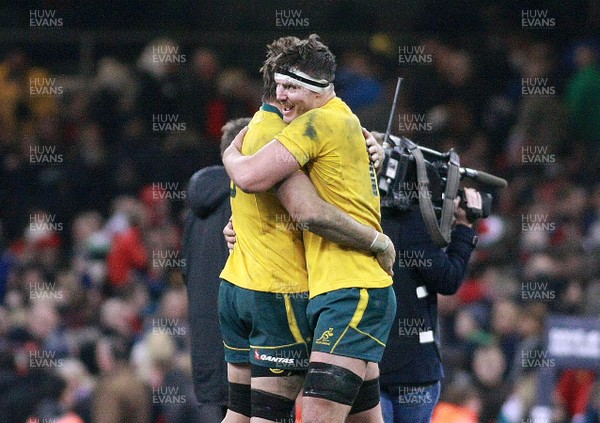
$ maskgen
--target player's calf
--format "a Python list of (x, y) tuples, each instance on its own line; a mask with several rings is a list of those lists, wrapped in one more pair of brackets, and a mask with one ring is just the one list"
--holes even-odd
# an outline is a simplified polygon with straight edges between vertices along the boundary
[[(359, 391), (346, 420), (346, 423), (383, 423), (382, 411), (380, 404), (380, 392), (379, 379), (377, 376), (376, 378), (364, 381)], [(368, 363), (372, 365), (376, 363)]]

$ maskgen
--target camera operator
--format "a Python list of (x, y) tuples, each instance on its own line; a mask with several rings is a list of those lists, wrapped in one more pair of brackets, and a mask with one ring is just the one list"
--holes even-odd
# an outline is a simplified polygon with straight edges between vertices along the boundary
[[(457, 197), (454, 215), (455, 221), (449, 244), (445, 250), (433, 243), (417, 204), (405, 212), (391, 208), (382, 208), (382, 229), (394, 243), (399, 256), (394, 265), (393, 286), (397, 300), (397, 313), (380, 366), (381, 402), (385, 423), (429, 423), (440, 393), (440, 380), (444, 377), (439, 350), (439, 337), (437, 319), (437, 294), (452, 295), (456, 293), (464, 278), (470, 256), (477, 242), (476, 234), (472, 227), (475, 219), (468, 220), (464, 205), (459, 206)], [(464, 188), (465, 206), (472, 210), (482, 210), (482, 196), (476, 190)]]

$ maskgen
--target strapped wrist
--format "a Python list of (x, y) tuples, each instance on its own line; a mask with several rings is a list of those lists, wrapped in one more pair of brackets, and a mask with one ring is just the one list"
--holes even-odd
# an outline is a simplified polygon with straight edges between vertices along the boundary
[(382, 233), (375, 231), (376, 232), (375, 237), (372, 242), (369, 248), (370, 250), (371, 251), (378, 254), (384, 251), (388, 248), (389, 242), (390, 242), (387, 236), (386, 236)]

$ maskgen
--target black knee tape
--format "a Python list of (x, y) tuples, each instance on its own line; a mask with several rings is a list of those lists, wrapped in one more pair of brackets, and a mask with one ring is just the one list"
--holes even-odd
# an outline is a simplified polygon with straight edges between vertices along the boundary
[(365, 411), (369, 410), (373, 408), (379, 404), (380, 400), (380, 393), (379, 378), (376, 378), (363, 382), (360, 388), (356, 398), (351, 408), (350, 415), (359, 413)]
[(362, 381), (360, 377), (348, 369), (339, 366), (318, 362), (314, 362), (309, 364), (309, 369), (305, 381), (303, 395), (309, 397), (313, 397), (320, 398), (342, 404), (348, 405), (352, 405), (359, 391)]
[(252, 417), (257, 417), (278, 422), (286, 422), (290, 421), (294, 407), (295, 401), (282, 396), (254, 389), (251, 390), (252, 411)]
[(297, 370), (289, 370), (270, 368), (261, 366), (251, 365), (251, 378), (264, 377), (287, 377), (299, 375), (299, 376), (303, 376), (306, 374), (306, 370), (299, 371)]
[(241, 384), (229, 382), (228, 408), (230, 410), (248, 417), (251, 417), (251, 389), (249, 384)]

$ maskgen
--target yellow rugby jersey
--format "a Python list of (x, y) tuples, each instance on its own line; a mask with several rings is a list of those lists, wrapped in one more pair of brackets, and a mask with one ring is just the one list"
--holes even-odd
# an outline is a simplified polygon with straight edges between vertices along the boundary
[[(281, 203), (273, 190), (264, 193), (248, 194), (237, 188), (232, 181), (230, 198), (234, 228), (236, 232), (237, 242), (225, 265), (220, 277), (239, 287), (257, 291), (281, 293), (294, 293), (308, 291), (308, 280), (301, 225), (295, 222)], [(242, 155), (252, 155), (268, 143), (286, 126), (277, 108), (264, 103), (260, 110), (256, 112), (249, 124), (242, 148)]]
[[(305, 169), (321, 198), (343, 210), (359, 222), (380, 231), (380, 201), (375, 173), (370, 163), (359, 120), (341, 99), (335, 97), (322, 107), (311, 110), (293, 120), (276, 138), (285, 146)], [(322, 293), (344, 288), (383, 288), (392, 284), (392, 278), (380, 267), (373, 253), (346, 248), (305, 230), (304, 242), (309, 278), (309, 292), (311, 298)]]

